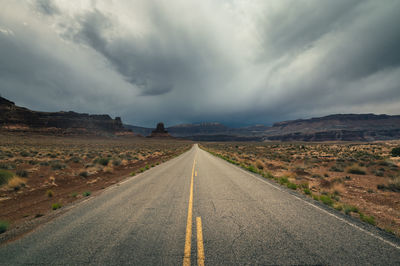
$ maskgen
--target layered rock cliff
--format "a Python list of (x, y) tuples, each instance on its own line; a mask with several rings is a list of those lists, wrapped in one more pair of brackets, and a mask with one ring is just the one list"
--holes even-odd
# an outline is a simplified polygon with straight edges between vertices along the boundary
[(126, 132), (127, 130), (123, 126), (121, 118), (117, 117), (113, 119), (108, 115), (91, 115), (83, 113), (70, 112), (45, 112), (33, 111), (26, 108), (17, 106), (12, 102), (4, 98), (0, 97), (0, 127), (2, 130), (15, 131), (30, 131), (64, 133), (68, 133), (72, 134), (77, 133), (88, 133), (92, 134), (103, 133), (111, 133)]

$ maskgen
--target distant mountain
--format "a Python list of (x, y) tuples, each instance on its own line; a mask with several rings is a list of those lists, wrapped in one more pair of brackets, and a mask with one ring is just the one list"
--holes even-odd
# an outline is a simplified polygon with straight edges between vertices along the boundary
[(276, 123), (264, 132), (265, 139), (270, 140), (295, 141), (330, 141), (334, 140), (357, 141), (366, 141), (381, 140), (400, 139), (400, 115), (393, 116), (387, 115), (363, 114), (336, 114), (323, 117), (280, 122)]
[(16, 106), (15, 103), (0, 96), (0, 129), (10, 131), (35, 132), (45, 133), (68, 134), (126, 134), (129, 132), (123, 127), (121, 119), (117, 116), (114, 120), (108, 115), (92, 115), (73, 112), (72, 111), (66, 112), (45, 112), (33, 111), (23, 107)]
[(131, 130), (136, 134), (138, 134), (142, 136), (149, 136), (154, 129), (155, 128), (149, 128), (137, 126), (125, 124), (122, 126), (126, 129)]
[[(175, 137), (180, 137), (200, 141), (366, 141), (383, 140), (400, 139), (400, 116), (381, 115), (369, 114), (336, 114), (323, 117), (277, 122), (273, 126), (257, 125), (239, 128), (231, 128), (219, 123), (207, 123), (185, 124), (178, 125), (167, 128), (170, 134)], [(146, 135), (150, 134), (153, 129), (143, 128), (131, 126), (129, 128), (138, 133), (141, 131)]]
[[(367, 141), (400, 139), (400, 116), (365, 114), (336, 114), (323, 117), (277, 122), (271, 126), (257, 125), (239, 128), (232, 128), (217, 122), (205, 123), (183, 124), (172, 126), (165, 129), (171, 136), (199, 141)], [(155, 129), (130, 125), (123, 125), (119, 117), (113, 119), (108, 115), (92, 115), (73, 112), (45, 112), (33, 111), (26, 108), (17, 106), (12, 102), (0, 96), (0, 130), (13, 131), (50, 133), (61, 134), (70, 134), (131, 135), (130, 130), (137, 134), (149, 136)]]

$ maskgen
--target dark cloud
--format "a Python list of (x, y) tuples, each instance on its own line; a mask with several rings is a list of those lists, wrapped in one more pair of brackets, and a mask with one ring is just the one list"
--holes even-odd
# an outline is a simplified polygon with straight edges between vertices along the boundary
[(54, 15), (59, 13), (60, 12), (56, 5), (51, 1), (53, 0), (36, 0), (36, 6), (39, 12), (40, 12), (46, 15)]
[(196, 121), (220, 121), (234, 125), (271, 122), (287, 119), (324, 115), (332, 113), (365, 112), (400, 114), (400, 32), (397, 28), (400, 23), (400, 1), (388, 0), (383, 2), (351, 0), (325, 1), (199, 1), (82, 1), (79, 6), (73, 3), (41, 0), (35, 1), (33, 7), (22, 2), (7, 0), (0, 12), (0, 92), (18, 103), (37, 109), (48, 110), (71, 109), (88, 112), (121, 115), (126, 122), (147, 125), (163, 120), (168, 124)]

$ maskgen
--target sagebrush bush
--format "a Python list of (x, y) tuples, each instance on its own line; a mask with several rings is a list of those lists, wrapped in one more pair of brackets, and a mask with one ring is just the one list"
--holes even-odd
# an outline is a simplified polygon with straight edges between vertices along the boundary
[(348, 173), (361, 175), (365, 175), (366, 173), (366, 171), (362, 168), (357, 166), (354, 166), (350, 167), (347, 171)]
[(391, 155), (394, 157), (399, 157), (400, 155), (400, 147), (395, 147), (397, 148), (393, 148), (391, 152)]
[(0, 186), (7, 184), (9, 180), (13, 178), (14, 174), (8, 171), (0, 169)]
[(99, 158), (95, 160), (94, 159), (94, 163), (101, 164), (99, 165), (107, 166), (110, 160), (111, 159), (105, 158)]
[(0, 221), (0, 234), (6, 232), (7, 228), (8, 230), (9, 224), (9, 223), (5, 221)]
[(52, 190), (48, 190), (47, 189), (46, 194), (48, 197), (53, 197), (54, 196), (54, 192)]
[(52, 204), (52, 209), (55, 210), (56, 210), (62, 207), (63, 206), (59, 203), (56, 203)]
[(333, 201), (330, 196), (326, 195), (321, 195), (320, 197), (320, 201), (329, 206), (332, 206), (333, 205)]

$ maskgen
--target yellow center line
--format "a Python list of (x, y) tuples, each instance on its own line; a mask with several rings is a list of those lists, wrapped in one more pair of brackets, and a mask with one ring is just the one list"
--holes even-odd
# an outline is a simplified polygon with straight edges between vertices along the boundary
[(198, 266), (204, 266), (205, 257), (204, 252), (203, 240), (202, 227), (201, 217), (196, 217), (197, 229), (197, 249), (198, 253), (197, 258)]
[(188, 266), (190, 265), (191, 247), (192, 225), (192, 219), (193, 199), (193, 180), (195, 165), (195, 161), (194, 159), (191, 177), (190, 192), (188, 208), (187, 224), (186, 231), (185, 245), (184, 252), (184, 257), (183, 264), (184, 266)]

